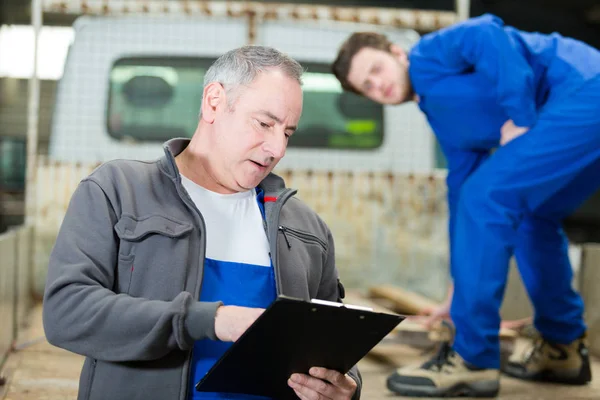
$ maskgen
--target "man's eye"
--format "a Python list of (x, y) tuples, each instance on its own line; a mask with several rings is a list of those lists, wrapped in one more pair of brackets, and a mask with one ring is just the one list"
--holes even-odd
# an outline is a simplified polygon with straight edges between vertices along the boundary
[(263, 128), (268, 128), (270, 127), (269, 124), (259, 121), (260, 126)]

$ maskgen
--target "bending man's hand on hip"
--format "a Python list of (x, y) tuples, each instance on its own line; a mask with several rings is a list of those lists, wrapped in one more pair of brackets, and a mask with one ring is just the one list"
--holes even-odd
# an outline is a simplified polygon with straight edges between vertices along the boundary
[(516, 126), (512, 120), (507, 120), (501, 128), (501, 134), (500, 145), (504, 145), (516, 138), (526, 133), (530, 129), (527, 127), (522, 127)]
[(350, 400), (354, 394), (357, 388), (357, 383), (350, 376), (342, 374), (336, 371), (323, 368), (314, 367), (309, 370), (310, 375), (300, 374), (293, 374), (288, 381), (288, 385), (292, 388), (300, 399), (305, 400)]

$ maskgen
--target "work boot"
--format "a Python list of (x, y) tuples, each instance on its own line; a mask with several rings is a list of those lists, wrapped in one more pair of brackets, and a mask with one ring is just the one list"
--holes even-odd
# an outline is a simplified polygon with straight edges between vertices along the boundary
[(566, 345), (553, 343), (540, 337), (533, 342), (522, 354), (514, 354), (503, 368), (503, 372), (510, 376), (520, 379), (578, 385), (582, 385), (591, 381), (591, 371), (588, 352), (584, 336)]
[(387, 384), (388, 389), (400, 395), (414, 397), (496, 397), (499, 391), (499, 370), (493, 369), (481, 369), (468, 365), (461, 356), (452, 349), (450, 343), (444, 343), (437, 354), (429, 361), (418, 367), (399, 368), (395, 373), (388, 377)]

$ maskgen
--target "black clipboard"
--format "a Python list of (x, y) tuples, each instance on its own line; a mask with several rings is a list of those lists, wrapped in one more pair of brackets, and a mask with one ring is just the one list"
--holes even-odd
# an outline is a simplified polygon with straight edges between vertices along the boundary
[(292, 373), (307, 373), (311, 367), (324, 367), (346, 373), (406, 317), (400, 315), (379, 313), (366, 308), (317, 300), (307, 301), (283, 296), (279, 296), (254, 323), (222, 356), (196, 385), (196, 390), (203, 392), (241, 393), (269, 397), (280, 400), (297, 399), (297, 394), (286, 384)]

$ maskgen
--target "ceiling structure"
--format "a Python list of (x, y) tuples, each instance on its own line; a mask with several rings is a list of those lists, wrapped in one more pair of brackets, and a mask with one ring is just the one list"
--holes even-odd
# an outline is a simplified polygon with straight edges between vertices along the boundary
[[(489, 12), (493, 13), (501, 17), (508, 24), (524, 30), (535, 31), (547, 33), (557, 31), (564, 35), (582, 40), (600, 49), (600, 1), (592, 0), (471, 0), (470, 15), (474, 16)], [(309, 4), (322, 4), (340, 6), (349, 6), (398, 8), (453, 11), (455, 7), (455, 0), (289, 0), (286, 2)], [(30, 24), (30, 2), (26, 0), (1, 0), (0, 5), (0, 24)], [(74, 15), (54, 14), (45, 14), (44, 19), (44, 25), (70, 25), (74, 19)], [(265, 3), (281, 3), (287, 0), (264, 0)]]

